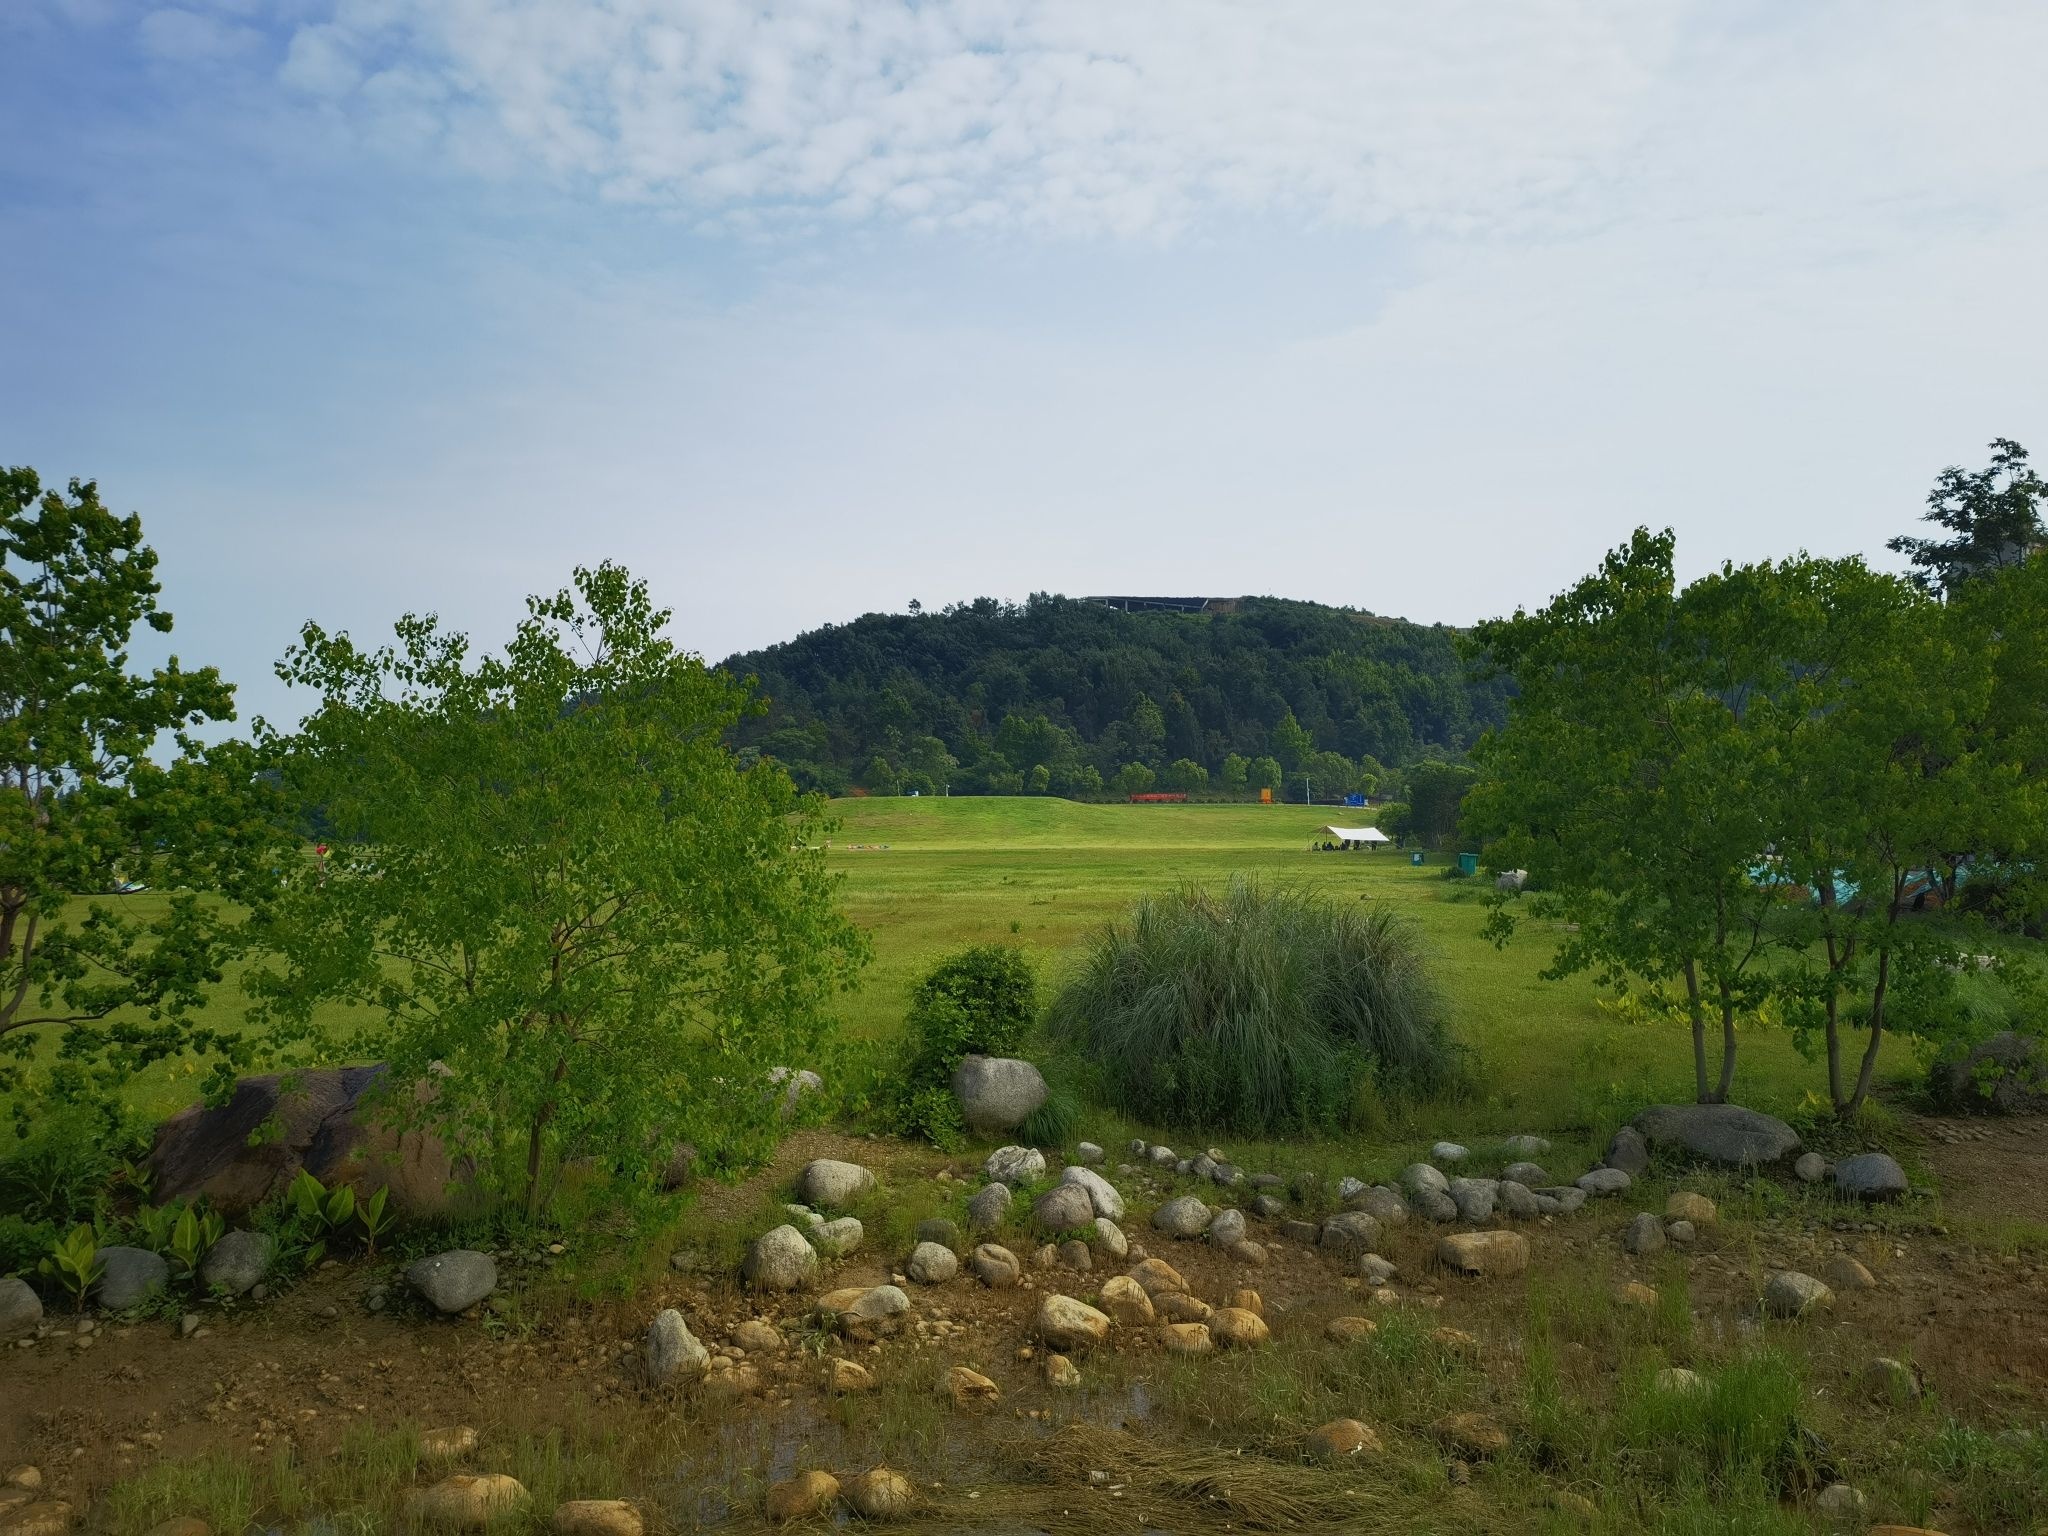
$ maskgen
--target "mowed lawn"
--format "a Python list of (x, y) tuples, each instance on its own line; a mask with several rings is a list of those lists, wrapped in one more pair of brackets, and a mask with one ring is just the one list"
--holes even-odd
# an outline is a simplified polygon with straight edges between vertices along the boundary
[[(1584, 978), (1552, 983), (1538, 976), (1551, 958), (1553, 935), (1546, 924), (1530, 922), (1504, 951), (1483, 939), (1485, 881), (1444, 879), (1445, 855), (1416, 868), (1402, 852), (1311, 853), (1314, 829), (1345, 817), (1331, 808), (1242, 805), (1085, 805), (1047, 798), (851, 798), (836, 802), (831, 864), (844, 878), (847, 909), (873, 936), (875, 956), (860, 990), (842, 1005), (847, 1027), (860, 1035), (887, 1035), (899, 1028), (915, 978), (938, 957), (963, 944), (988, 941), (1020, 943), (1038, 956), (1047, 988), (1055, 987), (1093, 933), (1147, 895), (1187, 880), (1218, 887), (1235, 874), (1314, 886), (1343, 899), (1386, 903), (1418, 925), (1446, 991), (1453, 1033), (1473, 1054), (1478, 1098), (1460, 1110), (1465, 1133), (1583, 1124), (1651, 1096), (1691, 1099), (1690, 1036), (1681, 1026), (1629, 1023), (1598, 1004), (1599, 991)], [(1759, 1107), (1786, 1111), (1823, 1083), (1819, 1067), (1798, 1057), (1788, 1031), (1754, 1028), (1743, 1032), (1736, 1096)], [(1892, 1042), (1892, 1074), (1912, 1070), (1905, 1042)]]
[[(1343, 816), (1329, 808), (1241, 805), (1083, 805), (1046, 797), (853, 798), (835, 802), (830, 858), (850, 916), (872, 935), (874, 955), (857, 991), (836, 1001), (843, 1027), (856, 1037), (888, 1037), (899, 1030), (916, 977), (944, 954), (972, 942), (1020, 943), (1037, 957), (1048, 997), (1091, 936), (1146, 896), (1188, 880), (1219, 888), (1235, 874), (1323, 888), (1341, 899), (1387, 903), (1418, 925), (1446, 993), (1453, 1035), (1471, 1052), (1476, 1098), (1455, 1107), (1459, 1135), (1584, 1126), (1631, 1111), (1649, 1099), (1691, 1097), (1689, 1034), (1677, 1025), (1630, 1023), (1599, 1005), (1597, 989), (1584, 979), (1543, 981), (1553, 939), (1545, 924), (1529, 923), (1505, 951), (1483, 940), (1485, 881), (1443, 879), (1445, 855), (1413, 868), (1404, 852), (1311, 853), (1313, 829)], [(1736, 1097), (1780, 1113), (1823, 1084), (1820, 1068), (1799, 1058), (1786, 1031), (1752, 1027), (1744, 1032)], [(190, 1067), (160, 1063), (129, 1087), (131, 1101), (160, 1117), (196, 1100), (201, 1085)], [(248, 1010), (233, 970), (207, 1009), (207, 1023), (240, 1029)], [(1889, 1078), (1913, 1072), (1907, 1041), (1888, 1043)], [(342, 1039), (361, 1018), (335, 1007), (325, 1020)], [(1431, 1135), (1431, 1107), (1402, 1129)]]

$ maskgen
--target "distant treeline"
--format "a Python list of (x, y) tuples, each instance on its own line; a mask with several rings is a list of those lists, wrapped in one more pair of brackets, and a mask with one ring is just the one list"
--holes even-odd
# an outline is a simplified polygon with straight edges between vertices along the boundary
[(1224, 613), (1124, 612), (1077, 600), (1037, 593), (1021, 606), (985, 597), (932, 612), (869, 615), (724, 662), (733, 674), (757, 676), (769, 709), (739, 727), (735, 744), (775, 758), (805, 787), (836, 793), (1044, 793), (1084, 798), (1157, 789), (1252, 797), (1263, 786), (1300, 800), (1306, 775), (1318, 801), (1353, 792), (1398, 793), (1408, 765), (1457, 756), (1504, 715), (1506, 683), (1470, 681), (1457, 655), (1453, 630), (1299, 601), (1246, 598)]

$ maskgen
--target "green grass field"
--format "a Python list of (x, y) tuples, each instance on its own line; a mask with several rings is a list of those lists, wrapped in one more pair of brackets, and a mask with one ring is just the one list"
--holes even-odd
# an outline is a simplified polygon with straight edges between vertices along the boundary
[[(850, 916), (872, 934), (875, 955), (856, 992), (839, 1000), (843, 1028), (856, 1037), (888, 1037), (900, 1028), (914, 980), (939, 957), (970, 942), (1020, 943), (1037, 957), (1048, 997), (1089, 935), (1146, 895), (1188, 880), (1218, 886), (1240, 872), (1268, 882), (1297, 882), (1394, 907), (1421, 927), (1451, 1005), (1453, 1033), (1473, 1056), (1478, 1099), (1458, 1106), (1457, 1123), (1468, 1133), (1591, 1126), (1653, 1098), (1691, 1097), (1689, 1036), (1676, 1026), (1633, 1024), (1602, 1008), (1590, 982), (1540, 980), (1552, 946), (1543, 924), (1529, 923), (1505, 951), (1482, 939), (1484, 881), (1443, 879), (1446, 855), (1416, 869), (1401, 852), (1310, 853), (1313, 830), (1341, 812), (1299, 806), (1082, 804), (1049, 798), (853, 798), (835, 803), (830, 855)], [(1821, 1083), (1819, 1068), (1800, 1059), (1787, 1032), (1760, 1028), (1744, 1033), (1737, 1091), (1743, 1101), (1783, 1113)], [(130, 1087), (131, 1098), (150, 1114), (165, 1115), (197, 1098), (197, 1076), (174, 1066), (154, 1068)], [(238, 1026), (248, 1011), (232, 972), (211, 1006), (212, 1021)], [(1907, 1041), (1890, 1045), (1887, 1074), (1897, 1080), (1915, 1072)], [(328, 1021), (345, 1033), (346, 1018), (337, 1011)]]
[[(1443, 879), (1444, 855), (1416, 869), (1396, 850), (1329, 854), (1308, 852), (1314, 830), (1342, 814), (1329, 808), (1243, 805), (1093, 805), (1050, 798), (857, 798), (836, 802), (832, 863), (844, 876), (848, 911), (874, 935), (875, 958), (859, 992), (844, 1002), (845, 1024), (858, 1035), (887, 1035), (899, 1027), (916, 975), (938, 957), (960, 945), (989, 940), (1021, 943), (1038, 956), (1047, 986), (1057, 985), (1077, 945), (1144, 895), (1189, 880), (1217, 886), (1236, 873), (1315, 886), (1349, 898), (1389, 903), (1420, 926), (1451, 1003), (1453, 1034), (1474, 1054), (1479, 1101), (1461, 1107), (1459, 1124), (1473, 1133), (1584, 1124), (1647, 1097), (1691, 1098), (1690, 1038), (1680, 1027), (1629, 1024), (1602, 1008), (1589, 981), (1542, 981), (1553, 945), (1543, 925), (1531, 923), (1505, 951), (1482, 939), (1484, 882)], [(1744, 1102), (1783, 1112), (1822, 1082), (1819, 1067), (1801, 1060), (1785, 1030), (1751, 1029), (1743, 1037), (1736, 1090)], [(1894, 1042), (1889, 1067), (1894, 1078), (1913, 1072), (1907, 1042)]]

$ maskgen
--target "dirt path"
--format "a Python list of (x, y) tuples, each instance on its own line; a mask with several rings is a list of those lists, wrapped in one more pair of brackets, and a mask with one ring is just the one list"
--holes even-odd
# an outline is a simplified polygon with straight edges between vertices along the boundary
[(1953, 1213), (1991, 1220), (2012, 1218), (2048, 1223), (2048, 1116), (2000, 1118), (1916, 1117), (1911, 1124), (1924, 1141), (1926, 1157), (1938, 1180), (1945, 1207)]

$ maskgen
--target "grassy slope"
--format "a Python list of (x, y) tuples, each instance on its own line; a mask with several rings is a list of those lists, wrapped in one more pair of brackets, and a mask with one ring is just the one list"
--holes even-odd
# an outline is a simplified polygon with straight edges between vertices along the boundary
[[(1454, 1032), (1477, 1053), (1483, 1101), (1465, 1108), (1459, 1123), (1472, 1131), (1582, 1123), (1607, 1105), (1654, 1096), (1690, 1098), (1690, 1038), (1675, 1028), (1624, 1025), (1599, 1008), (1590, 982), (1540, 980), (1552, 944), (1534, 925), (1502, 952), (1479, 937), (1484, 914), (1474, 882), (1446, 881), (1438, 858), (1419, 870), (1394, 851), (1337, 855), (1307, 852), (1312, 832), (1338, 812), (1294, 806), (1216, 805), (1081, 805), (1052, 799), (959, 798), (838, 801), (833, 863), (845, 875), (848, 909), (874, 936), (876, 957), (860, 992), (844, 1004), (848, 1026), (858, 1034), (886, 1034), (898, 1026), (914, 976), (937, 956), (960, 944), (988, 940), (1021, 942), (1041, 956), (1048, 981), (1057, 981), (1067, 952), (1145, 893), (1188, 879), (1217, 884), (1239, 871), (1267, 880), (1307, 882), (1349, 897), (1393, 903), (1419, 924), (1434, 950), (1452, 1004)], [(1821, 1081), (1783, 1032), (1750, 1031), (1743, 1038), (1737, 1092), (1746, 1102), (1784, 1110)], [(1905, 1050), (1892, 1050), (1893, 1071), (1909, 1067)]]

